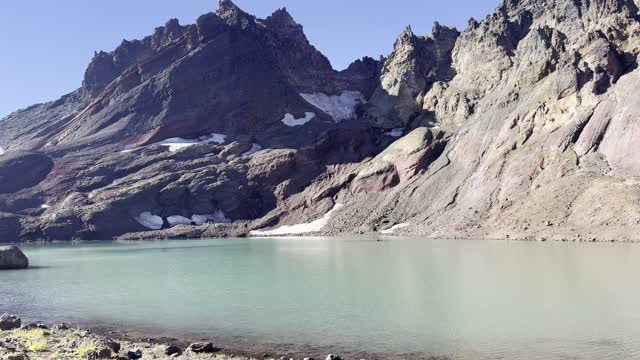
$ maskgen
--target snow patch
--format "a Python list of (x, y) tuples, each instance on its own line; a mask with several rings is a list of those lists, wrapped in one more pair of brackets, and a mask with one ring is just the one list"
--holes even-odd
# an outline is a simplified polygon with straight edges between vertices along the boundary
[(154, 215), (149, 212), (144, 212), (140, 214), (134, 219), (143, 226), (153, 230), (160, 230), (164, 224), (162, 217)]
[(4, 148), (0, 146), (0, 156), (4, 155), (5, 153), (5, 152)]
[(171, 227), (173, 227), (177, 225), (190, 225), (192, 224), (192, 220), (188, 218), (181, 216), (175, 215), (177, 216), (171, 216), (167, 217), (167, 221)]
[(309, 122), (314, 118), (315, 118), (316, 114), (312, 112), (306, 112), (304, 118), (296, 119), (293, 115), (289, 113), (285, 114), (284, 118), (281, 121), (286, 125), (290, 127), (300, 126), (304, 125)]
[(46, 204), (42, 204), (41, 207), (41, 209), (46, 209), (44, 210), (49, 209), (52, 207), (50, 205)]
[(212, 144), (210, 143), (225, 144), (227, 136), (222, 134), (212, 133), (206, 136), (203, 136), (197, 139), (184, 139), (179, 137), (166, 139), (155, 144), (168, 147), (170, 152), (175, 152), (182, 149), (192, 146), (200, 144)]
[(363, 94), (358, 91), (344, 91), (339, 95), (330, 96), (320, 92), (311, 94), (301, 93), (300, 96), (304, 98), (307, 102), (326, 113), (333, 118), (335, 122), (340, 122), (344, 120), (353, 119), (356, 115), (355, 110), (358, 105), (366, 103), (366, 99)]
[(391, 235), (395, 233), (395, 231), (399, 230), (407, 227), (411, 225), (408, 223), (401, 223), (403, 224), (398, 224), (388, 229), (379, 232), (384, 235)]
[(397, 138), (402, 137), (404, 133), (404, 129), (402, 128), (397, 128), (385, 133), (385, 135), (386, 135)]
[[(166, 218), (170, 228), (179, 225), (202, 225), (210, 222), (215, 223), (231, 223), (232, 221), (228, 218), (225, 215), (222, 211), (217, 211), (216, 213), (205, 215), (201, 215), (195, 214), (190, 218), (179, 215), (170, 216)], [(155, 216), (148, 212), (146, 212), (139, 215), (136, 219), (142, 225), (150, 229), (157, 230), (161, 229), (163, 225), (163, 218), (159, 216)]]
[(268, 236), (297, 235), (318, 232), (324, 228), (335, 213), (345, 205), (340, 204), (335, 204), (335, 206), (321, 218), (312, 222), (293, 225), (286, 225), (276, 229), (264, 231), (255, 230), (250, 232), (251, 235), (261, 237)]
[(249, 156), (254, 154), (261, 150), (262, 150), (262, 146), (261, 146), (258, 144), (254, 143), (249, 151), (246, 152), (241, 155), (243, 157)]

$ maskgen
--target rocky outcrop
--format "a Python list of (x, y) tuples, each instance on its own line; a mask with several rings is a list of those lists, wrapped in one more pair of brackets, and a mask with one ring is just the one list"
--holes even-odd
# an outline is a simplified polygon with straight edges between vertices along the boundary
[(12, 330), (20, 328), (21, 324), (21, 319), (17, 316), (9, 314), (2, 314), (0, 317), (0, 329), (1, 331), (5, 331)]
[(423, 124), (429, 120), (428, 114), (422, 112), (420, 101), (425, 92), (429, 91), (432, 85), (439, 81), (447, 81), (453, 76), (454, 71), (451, 67), (451, 53), (459, 33), (456, 29), (442, 26), (436, 23), (430, 36), (419, 37), (415, 35), (409, 26), (396, 41), (393, 52), (384, 63), (380, 83), (366, 107), (366, 117), (376, 126), (389, 129), (404, 127), (414, 124)]
[(443, 140), (443, 133), (439, 132), (435, 134), (427, 128), (418, 128), (394, 143), (368, 163), (364, 167), (356, 176), (351, 185), (351, 193), (377, 193), (398, 186), (404, 185), (414, 177), (428, 168), (430, 164), (440, 156), (446, 144)]
[(0, 157), (0, 194), (14, 193), (26, 188), (32, 187), (40, 183), (48, 176), (54, 165), (52, 159), (45, 155), (31, 152), (13, 152)]
[(4, 246), (0, 248), (0, 269), (24, 269), (28, 268), (29, 264), (28, 258), (24, 254), (18, 247), (12, 246)]

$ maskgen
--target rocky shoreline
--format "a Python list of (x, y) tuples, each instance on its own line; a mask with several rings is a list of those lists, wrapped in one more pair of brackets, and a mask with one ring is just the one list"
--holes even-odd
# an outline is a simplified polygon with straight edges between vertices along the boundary
[[(209, 359), (232, 360), (273, 359), (294, 359), (294, 357), (264, 353), (260, 356), (221, 348), (207, 341), (189, 342), (173, 339), (165, 339), (137, 338), (120, 332), (112, 331), (105, 332), (79, 328), (63, 323), (50, 326), (40, 323), (23, 324), (20, 318), (14, 315), (5, 314), (0, 317), (0, 360), (18, 360), (41, 359), (59, 360), (72, 359), (116, 359), (120, 360), (143, 359)], [(328, 360), (341, 360), (341, 356), (330, 354), (320, 358)], [(308, 360), (315, 358), (309, 356), (298, 358)]]

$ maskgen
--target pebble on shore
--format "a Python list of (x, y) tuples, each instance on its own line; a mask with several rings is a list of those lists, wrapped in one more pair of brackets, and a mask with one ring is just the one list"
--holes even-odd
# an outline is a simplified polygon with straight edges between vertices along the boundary
[[(48, 327), (41, 323), (28, 324), (23, 326), (20, 318), (14, 315), (5, 314), (0, 317), (0, 360), (59, 359), (115, 359), (119, 360), (140, 359), (189, 359), (240, 360), (254, 360), (254, 358), (226, 354), (209, 342), (197, 342), (192, 344), (184, 351), (178, 346), (171, 344), (158, 344), (146, 341), (119, 341), (87, 331), (83, 331), (64, 324), (59, 324)], [(342, 360), (339, 356), (329, 354), (325, 360)]]

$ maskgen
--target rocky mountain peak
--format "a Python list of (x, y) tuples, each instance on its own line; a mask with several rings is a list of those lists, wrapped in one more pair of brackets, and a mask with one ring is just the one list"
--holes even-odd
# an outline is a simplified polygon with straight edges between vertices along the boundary
[(231, 0), (219, 0), (219, 6), (217, 12), (217, 13), (222, 14), (236, 11), (242, 12), (242, 10)]
[(219, 0), (219, 7), (215, 14), (220, 18), (226, 21), (230, 25), (240, 25), (243, 29), (248, 27), (251, 24), (255, 22), (255, 17), (245, 12), (236, 5), (233, 1), (229, 0)]
[(285, 7), (275, 11), (271, 16), (267, 18), (267, 21), (273, 24), (277, 24), (283, 26), (289, 26), (294, 27), (299, 25), (292, 16)]

